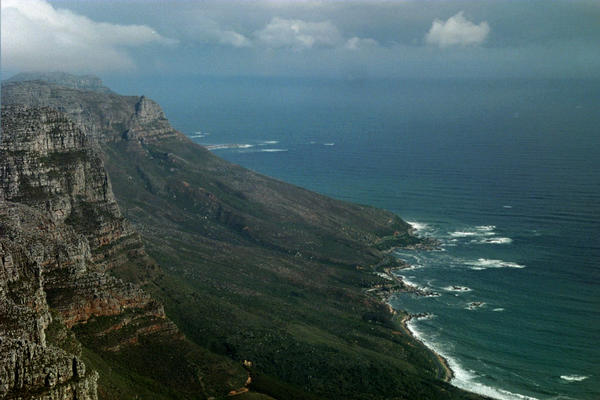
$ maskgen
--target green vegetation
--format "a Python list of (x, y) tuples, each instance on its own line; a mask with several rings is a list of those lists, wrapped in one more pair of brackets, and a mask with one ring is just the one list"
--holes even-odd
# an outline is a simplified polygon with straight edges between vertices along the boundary
[[(152, 273), (145, 288), (164, 303), (167, 313), (192, 342), (210, 353), (236, 362), (251, 361), (252, 390), (277, 399), (353, 399), (478, 398), (453, 387), (439, 379), (443, 371), (434, 355), (402, 331), (398, 321), (383, 305), (365, 293), (363, 289), (386, 282), (371, 272), (386, 258), (380, 251), (394, 245), (416, 245), (420, 241), (408, 234), (408, 225), (392, 214), (368, 207), (339, 202), (253, 173), (220, 160), (205, 150), (180, 138), (170, 138), (148, 144), (117, 142), (105, 145), (105, 160), (120, 207), (142, 235), (149, 253), (163, 268)], [(135, 266), (113, 272), (120, 276), (135, 276)]]

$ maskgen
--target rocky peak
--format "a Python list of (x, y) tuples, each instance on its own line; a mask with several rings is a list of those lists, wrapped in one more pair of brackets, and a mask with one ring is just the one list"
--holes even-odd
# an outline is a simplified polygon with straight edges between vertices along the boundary
[(74, 88), (73, 84), (62, 85), (63, 81), (34, 80), (15, 81), (11, 80), (2, 82), (2, 104), (6, 105), (17, 104), (24, 104), (35, 107), (50, 107), (66, 114), (88, 137), (92, 141), (100, 143), (128, 140), (141, 141), (152, 141), (162, 137), (169, 137), (184, 136), (172, 128), (159, 105), (146, 97), (128, 96), (121, 96), (114, 93), (85, 88)]
[(31, 72), (27, 73), (20, 73), (6, 80), (8, 82), (40, 81), (80, 90), (89, 90), (104, 93), (111, 93), (112, 91), (104, 85), (100, 78), (93, 75), (75, 75), (62, 72), (51, 72), (47, 73), (39, 72)]
[(139, 99), (135, 106), (135, 119), (140, 123), (148, 123), (152, 122), (156, 120), (166, 120), (166, 116), (161, 108), (157, 103), (150, 99), (142, 95)]

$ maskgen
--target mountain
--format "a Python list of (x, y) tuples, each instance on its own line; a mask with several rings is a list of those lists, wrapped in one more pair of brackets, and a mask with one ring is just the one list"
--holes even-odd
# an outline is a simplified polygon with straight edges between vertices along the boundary
[[(362, 399), (479, 398), (445, 383), (446, 372), (436, 357), (401, 328), (400, 318), (367, 289), (379, 287), (389, 291), (395, 288), (377, 272), (400, 264), (384, 250), (396, 246), (426, 246), (428, 241), (412, 236), (410, 225), (386, 211), (335, 200), (261, 175), (222, 160), (172, 128), (158, 104), (147, 98), (76, 88), (41, 79), (2, 83), (4, 157), (0, 161), (1, 193), (7, 207), (28, 207), (88, 245), (83, 268), (55, 268), (62, 284), (43, 286), (50, 312), (56, 314), (61, 333), (82, 348), (80, 358), (90, 370), (98, 371), (98, 396), (107, 399), (140, 396), (147, 398), (206, 398), (223, 396), (231, 391), (241, 399)], [(112, 304), (115, 298), (120, 307), (95, 309), (95, 303)]]
[(108, 87), (104, 86), (102, 82), (98, 77), (91, 75), (74, 75), (61, 72), (29, 72), (27, 73), (19, 73), (6, 80), (8, 82), (35, 81), (41, 81), (55, 84), (71, 88), (94, 91), (102, 93), (110, 93), (112, 92)]

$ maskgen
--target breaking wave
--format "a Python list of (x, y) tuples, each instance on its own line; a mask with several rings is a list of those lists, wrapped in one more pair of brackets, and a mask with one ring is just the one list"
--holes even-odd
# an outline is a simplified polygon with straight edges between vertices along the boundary
[(565, 381), (570, 382), (579, 382), (589, 378), (589, 376), (579, 375), (561, 375), (560, 378)]
[(466, 265), (470, 265), (472, 270), (484, 270), (490, 268), (516, 268), (521, 269), (527, 266), (516, 263), (501, 260), (480, 258), (475, 261), (469, 261), (465, 262)]

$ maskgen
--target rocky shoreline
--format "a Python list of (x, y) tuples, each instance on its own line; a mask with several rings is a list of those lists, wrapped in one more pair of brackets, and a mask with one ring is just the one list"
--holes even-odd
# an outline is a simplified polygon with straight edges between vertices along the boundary
[[(440, 295), (439, 293), (413, 285), (404, 281), (400, 275), (394, 272), (410, 269), (413, 266), (403, 260), (394, 257), (390, 255), (379, 264), (373, 267), (373, 273), (378, 276), (387, 281), (386, 283), (379, 283), (366, 290), (369, 295), (373, 296), (380, 302), (386, 305), (390, 313), (396, 317), (400, 311), (403, 315), (398, 319), (403, 332), (429, 349), (435, 356), (443, 370), (444, 376), (441, 378), (446, 382), (450, 382), (454, 377), (454, 373), (449, 364), (448, 360), (430, 348), (412, 332), (407, 324), (413, 319), (431, 318), (431, 314), (423, 313), (411, 314), (404, 311), (396, 310), (390, 305), (390, 300), (393, 295), (400, 293), (410, 293), (417, 296), (431, 297)], [(433, 250), (437, 248), (438, 243), (429, 238), (427, 243), (423, 243), (412, 247), (416, 249)], [(395, 249), (390, 249), (387, 253), (391, 253)]]

